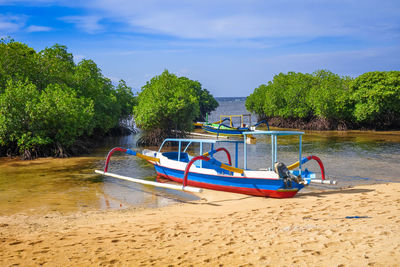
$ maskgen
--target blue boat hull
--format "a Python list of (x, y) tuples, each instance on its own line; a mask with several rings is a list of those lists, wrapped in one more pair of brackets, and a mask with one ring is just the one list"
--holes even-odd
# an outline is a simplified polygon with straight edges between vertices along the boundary
[(219, 129), (209, 126), (203, 125), (202, 129), (207, 132), (210, 133), (222, 135), (233, 136), (239, 136), (243, 135), (243, 132), (246, 132), (251, 130), (247, 128), (238, 129), (234, 128), (230, 129)]
[[(298, 191), (304, 187), (304, 185), (292, 182), (290, 186), (286, 185), (282, 179), (249, 178), (245, 178), (228, 175), (212, 175), (193, 172), (189, 172), (188, 177), (188, 185), (191, 186), (215, 190), (231, 192), (257, 196), (280, 198), (289, 198), (294, 196)], [(157, 175), (174, 181), (179, 183), (183, 183), (184, 171), (154, 164)]]

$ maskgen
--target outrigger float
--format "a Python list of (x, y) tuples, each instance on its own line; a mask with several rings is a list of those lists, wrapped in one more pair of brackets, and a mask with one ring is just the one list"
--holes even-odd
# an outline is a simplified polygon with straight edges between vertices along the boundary
[[(243, 133), (243, 140), (199, 139), (192, 139), (170, 138), (164, 140), (158, 151), (145, 150), (141, 153), (128, 149), (118, 147), (111, 150), (107, 156), (104, 171), (95, 170), (97, 173), (134, 182), (187, 191), (198, 192), (203, 188), (251, 195), (278, 198), (289, 198), (295, 196), (298, 191), (311, 183), (328, 184), (336, 184), (336, 181), (325, 180), (325, 171), (322, 161), (316, 156), (302, 157), (302, 136), (305, 132), (293, 131), (250, 131)], [(157, 181), (161, 177), (174, 181), (183, 185), (169, 184), (132, 178), (108, 172), (108, 167), (111, 155), (117, 151), (142, 158), (154, 165), (157, 176)], [(268, 135), (271, 139), (271, 167), (266, 169), (252, 170), (247, 168), (247, 152), (246, 136), (250, 134), (254, 136), (261, 135)], [(292, 135), (299, 136), (299, 160), (295, 163), (288, 166), (279, 162), (277, 156), (278, 136), (288, 136)], [(304, 164), (310, 160), (316, 160), (321, 170), (321, 179), (317, 179), (315, 173), (303, 168)], [(172, 152), (162, 152), (163, 147), (169, 142), (178, 143), (178, 151)], [(223, 163), (214, 158), (215, 154), (222, 151), (226, 154), (227, 162)], [(189, 155), (188, 148), (194, 146), (200, 149), (198, 156)], [(243, 146), (243, 168), (239, 168), (239, 146)], [(232, 164), (232, 158), (230, 153), (223, 145), (234, 146), (234, 164)], [(205, 150), (208, 145), (209, 151)]]

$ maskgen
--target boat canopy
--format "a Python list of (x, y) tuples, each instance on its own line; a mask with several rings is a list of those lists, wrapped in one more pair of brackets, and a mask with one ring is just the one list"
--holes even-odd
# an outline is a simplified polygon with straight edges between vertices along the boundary
[[(299, 171), (301, 175), (302, 169), (301, 161), (302, 157), (302, 136), (305, 132), (297, 131), (264, 131), (256, 130), (254, 131), (243, 132), (243, 140), (237, 139), (197, 139), (170, 138), (165, 139), (159, 148), (158, 152), (162, 152), (161, 151), (166, 142), (178, 142), (178, 152), (186, 152), (186, 151), (191, 144), (195, 143), (199, 144), (200, 148), (200, 156), (205, 152), (203, 145), (206, 144), (211, 144), (211, 149), (214, 149), (214, 144), (224, 143), (228, 143), (235, 144), (235, 167), (238, 168), (238, 148), (239, 144), (243, 144), (244, 157), (243, 169), (247, 169), (247, 146), (246, 139), (249, 137), (254, 137), (258, 135), (266, 135), (271, 137), (271, 170), (275, 169), (273, 164), (277, 162), (277, 136), (285, 136), (294, 135), (299, 137)], [(180, 161), (180, 153), (178, 153), (178, 161)], [(185, 149), (182, 151), (182, 148), (185, 144)]]
[(254, 130), (256, 131), (244, 132), (243, 131), (244, 147), (244, 169), (247, 169), (247, 143), (245, 142), (247, 137), (251, 136), (260, 135), (264, 135), (271, 136), (271, 170), (275, 169), (274, 168), (274, 163), (277, 162), (277, 137), (280, 136), (296, 135), (299, 136), (299, 170), (300, 176), (302, 173), (302, 167), (301, 163), (302, 155), (302, 136), (305, 132), (297, 131), (268, 131)]
[[(187, 152), (186, 151), (190, 145), (194, 143), (198, 143), (200, 146), (200, 154), (201, 156), (204, 152), (203, 144), (211, 144), (211, 150), (215, 149), (214, 148), (214, 145), (218, 143), (231, 143), (235, 144), (235, 167), (238, 167), (238, 145), (244, 141), (240, 140), (236, 140), (218, 139), (194, 139), (174, 138), (168, 138), (164, 140), (159, 149), (158, 152), (162, 152), (161, 151), (165, 143), (170, 142), (178, 142), (178, 161), (180, 161), (182, 146), (186, 144), (186, 146), (183, 151), (183, 152)], [(200, 166), (202, 166), (202, 162), (200, 162)]]
[(222, 123), (224, 120), (229, 118), (230, 127), (233, 127), (233, 118), (239, 118), (240, 120), (240, 127), (244, 127), (244, 118), (247, 117), (249, 121), (249, 126), (251, 126), (251, 114), (244, 114), (240, 115), (220, 115), (220, 121), (215, 123)]

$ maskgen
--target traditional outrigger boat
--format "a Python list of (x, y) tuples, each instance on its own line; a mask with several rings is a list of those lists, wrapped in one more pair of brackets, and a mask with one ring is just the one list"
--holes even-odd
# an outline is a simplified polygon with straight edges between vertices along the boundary
[[(198, 192), (197, 188), (202, 188), (260, 196), (280, 198), (286, 198), (293, 197), (300, 190), (311, 183), (333, 184), (337, 182), (325, 180), (325, 174), (324, 167), (320, 159), (316, 156), (302, 157), (302, 138), (303, 132), (295, 131), (252, 131), (243, 133), (243, 140), (188, 139), (174, 138), (165, 139), (158, 151), (145, 150), (141, 153), (128, 149), (116, 147), (108, 153), (104, 171), (95, 170), (97, 173), (121, 179), (175, 189)], [(142, 158), (154, 165), (158, 178), (163, 177), (182, 184), (182, 186), (142, 180), (123, 176), (108, 172), (108, 167), (111, 156), (115, 151), (119, 151)], [(254, 136), (263, 135), (271, 136), (271, 167), (267, 169), (251, 170), (247, 168), (247, 149), (246, 136), (250, 134)], [(277, 136), (295, 135), (299, 137), (299, 160), (295, 163), (286, 167), (283, 163), (278, 163), (277, 152)], [(316, 174), (303, 168), (303, 164), (312, 159), (317, 160), (321, 170), (321, 179), (316, 179)], [(163, 152), (164, 145), (170, 142), (177, 143), (178, 151), (172, 152)], [(225, 151), (227, 158), (227, 163), (222, 163), (213, 156), (220, 151)], [(239, 168), (239, 145), (243, 145), (243, 168)], [(188, 154), (189, 148), (196, 146), (200, 150), (196, 157)], [(227, 149), (221, 145), (234, 146), (234, 165), (231, 155)], [(205, 146), (209, 147), (207, 152)]]
[[(253, 130), (258, 126), (264, 122), (267, 126), (269, 131), (269, 126), (267, 122), (263, 121), (259, 122), (254, 125), (251, 125), (251, 114), (244, 114), (242, 115), (220, 115), (220, 120), (216, 122), (212, 123), (205, 122), (201, 126), (203, 130), (209, 133), (216, 134), (218, 137), (219, 135), (226, 136), (237, 136), (242, 137), (244, 132), (249, 132)], [(239, 126), (237, 127), (234, 126), (233, 121), (234, 118), (239, 118)], [(249, 122), (248, 124), (245, 124), (244, 119), (247, 118)], [(198, 123), (194, 126), (199, 125)]]

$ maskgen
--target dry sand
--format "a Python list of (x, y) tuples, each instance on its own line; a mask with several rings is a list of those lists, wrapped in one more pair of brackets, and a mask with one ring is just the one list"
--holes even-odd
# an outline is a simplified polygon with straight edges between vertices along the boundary
[[(200, 195), (203, 199), (197, 202), (180, 204), (157, 209), (139, 209), (87, 212), (70, 215), (50, 214), (43, 216), (28, 216), (21, 214), (0, 217), (0, 266), (20, 265), (25, 266), (107, 266), (111, 265), (122, 266), (219, 266), (400, 266), (400, 183), (393, 183), (358, 187), (324, 192), (300, 193), (293, 199), (270, 199), (212, 191), (205, 191)], [(344, 218), (347, 216), (367, 216), (367, 218)]]

